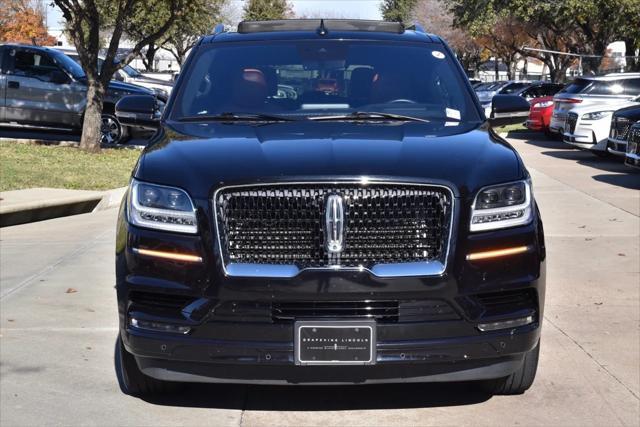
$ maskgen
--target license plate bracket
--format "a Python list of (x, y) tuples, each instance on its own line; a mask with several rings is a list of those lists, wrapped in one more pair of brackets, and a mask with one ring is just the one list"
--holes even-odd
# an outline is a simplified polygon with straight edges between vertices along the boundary
[(294, 355), (296, 365), (366, 365), (375, 363), (376, 333), (376, 326), (375, 321), (313, 321), (299, 321), (294, 323)]

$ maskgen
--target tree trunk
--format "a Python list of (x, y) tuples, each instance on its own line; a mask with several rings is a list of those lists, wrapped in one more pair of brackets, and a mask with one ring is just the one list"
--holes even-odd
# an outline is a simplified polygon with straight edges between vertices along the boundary
[(499, 66), (497, 57), (494, 57), (494, 65), (495, 81), (499, 81)]
[(84, 113), (84, 117), (80, 147), (82, 149), (89, 152), (96, 152), (100, 151), (101, 123), (101, 118), (103, 107), (103, 102), (105, 90), (103, 84), (98, 80), (88, 77), (87, 100), (87, 105)]
[(147, 46), (147, 50), (144, 55), (145, 59), (143, 62), (144, 66), (145, 64), (146, 71), (153, 71), (154, 69), (154, 59), (156, 54), (158, 50), (157, 46), (156, 46), (152, 44)]

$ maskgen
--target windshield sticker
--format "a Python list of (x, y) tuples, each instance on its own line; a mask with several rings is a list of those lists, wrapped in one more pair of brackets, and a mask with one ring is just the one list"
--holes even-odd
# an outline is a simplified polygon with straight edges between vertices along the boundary
[(445, 57), (444, 53), (443, 53), (439, 51), (432, 51), (432, 55), (436, 58), (440, 59), (444, 59)]
[(460, 112), (461, 111), (453, 109), (447, 108), (445, 110), (446, 116), (447, 118), (451, 118), (456, 120), (460, 120), (461, 117)]

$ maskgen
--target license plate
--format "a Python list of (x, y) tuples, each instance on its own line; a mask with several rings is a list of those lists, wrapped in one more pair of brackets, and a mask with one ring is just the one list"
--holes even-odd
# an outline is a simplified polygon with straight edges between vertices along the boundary
[(375, 363), (375, 322), (326, 322), (303, 321), (295, 323), (294, 349), (296, 365), (316, 365), (371, 364)]

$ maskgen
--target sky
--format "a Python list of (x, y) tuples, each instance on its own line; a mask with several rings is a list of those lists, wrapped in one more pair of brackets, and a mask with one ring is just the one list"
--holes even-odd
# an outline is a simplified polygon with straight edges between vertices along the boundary
[[(379, 8), (381, 0), (288, 0), (292, 3), (295, 14), (319, 17), (324, 14), (329, 18), (346, 18), (369, 19), (381, 19)], [(60, 11), (56, 8), (48, 8), (47, 19), (50, 31), (59, 30), (62, 26), (61, 22), (63, 19)], [(240, 12), (244, 2), (243, 0), (231, 0), (231, 4)]]

